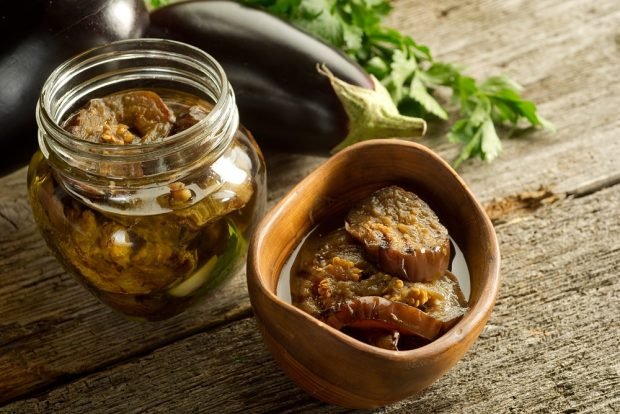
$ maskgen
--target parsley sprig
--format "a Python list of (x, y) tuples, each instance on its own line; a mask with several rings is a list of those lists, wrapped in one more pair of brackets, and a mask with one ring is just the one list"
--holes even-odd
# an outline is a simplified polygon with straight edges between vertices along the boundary
[(498, 130), (507, 128), (513, 131), (524, 126), (554, 128), (538, 114), (535, 104), (522, 98), (520, 94), (521, 88), (515, 81), (503, 76), (492, 76), (480, 82), (464, 74), (461, 68), (454, 65), (436, 61), (428, 47), (417, 43), (410, 37), (386, 26), (383, 21), (392, 9), (387, 0), (241, 0), (246, 4), (261, 8), (286, 20), (344, 51), (380, 80), (385, 85), (401, 112), (406, 115), (424, 117), (432, 116), (447, 121), (450, 117), (447, 108), (436, 99), (436, 92), (442, 89), (450, 90), (459, 117), (452, 125), (447, 139), (461, 144), (461, 152), (454, 162), (456, 167), (466, 160), (476, 157), (490, 161), (497, 157), (502, 148)]

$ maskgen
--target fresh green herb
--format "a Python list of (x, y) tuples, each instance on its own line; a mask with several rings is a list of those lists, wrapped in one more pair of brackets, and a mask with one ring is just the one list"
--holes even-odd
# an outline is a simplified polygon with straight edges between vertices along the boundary
[[(428, 47), (417, 43), (410, 37), (384, 25), (384, 20), (392, 9), (387, 0), (239, 0), (244, 4), (261, 8), (286, 20), (344, 51), (380, 80), (387, 89), (402, 114), (427, 118), (431, 116), (447, 121), (450, 117), (447, 108), (436, 99), (436, 92), (442, 89), (450, 91), (459, 118), (454, 122), (448, 135), (449, 140), (461, 144), (461, 152), (454, 162), (455, 166), (468, 159), (477, 157), (490, 162), (500, 153), (502, 147), (497, 131), (501, 127), (508, 127), (513, 130), (524, 126), (554, 128), (538, 114), (536, 106), (520, 96), (521, 87), (514, 81), (506, 77), (493, 76), (479, 82), (463, 73), (461, 68), (434, 60)], [(163, 0), (150, 0), (154, 3)]]
[(519, 96), (520, 86), (514, 81), (506, 77), (498, 76), (489, 77), (479, 85), (474, 78), (461, 75), (456, 71), (451, 80), (446, 85), (452, 88), (454, 98), (460, 104), (460, 118), (454, 123), (448, 136), (449, 140), (463, 145), (460, 154), (454, 163), (456, 167), (463, 161), (475, 156), (491, 161), (498, 155), (502, 148), (496, 129), (496, 125), (511, 125), (514, 129), (524, 120), (532, 126), (538, 126), (553, 130), (553, 126), (547, 121), (537, 114), (536, 107), (532, 102), (524, 100)]
[(174, 0), (148, 0), (147, 6), (149, 2), (150, 4), (150, 6), (154, 8), (156, 8), (164, 6), (168, 4)]

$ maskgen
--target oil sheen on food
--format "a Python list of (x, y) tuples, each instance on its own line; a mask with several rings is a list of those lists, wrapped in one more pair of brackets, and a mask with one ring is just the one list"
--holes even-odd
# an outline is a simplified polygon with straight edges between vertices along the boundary
[[(322, 223), (309, 234), (293, 253), (283, 270), (278, 289), (280, 295), (302, 310), (331, 326), (369, 344), (392, 350), (405, 350), (418, 347), (435, 339), (453, 326), (467, 310), (467, 302), (459, 285), (463, 286), (469, 296), (469, 276), (461, 253), (451, 241), (446, 230), (430, 207), (415, 194), (396, 186), (388, 186), (377, 191), (351, 207), (345, 216)], [(289, 280), (291, 296), (287, 298), (288, 284)], [(451, 272), (456, 270), (462, 282)]]
[[(80, 185), (86, 197), (79, 198), (67, 190), (40, 152), (32, 160), (29, 190), (34, 213), (42, 232), (58, 259), (88, 288), (103, 302), (124, 314), (138, 319), (159, 320), (178, 313), (193, 303), (195, 298), (212, 289), (243, 264), (249, 235), (257, 213), (257, 186), (250, 147), (254, 144), (243, 132), (237, 132), (231, 144), (215, 162), (198, 170), (187, 185), (183, 179), (166, 184), (142, 188)], [(193, 126), (208, 115), (213, 106), (200, 98), (183, 92), (171, 90), (128, 90), (90, 100), (66, 119), (62, 126), (78, 140), (113, 146), (147, 146), (161, 142)], [(112, 162), (100, 164), (100, 173), (125, 180), (140, 179), (144, 175), (139, 166)], [(132, 200), (124, 205), (117, 202), (122, 199)]]

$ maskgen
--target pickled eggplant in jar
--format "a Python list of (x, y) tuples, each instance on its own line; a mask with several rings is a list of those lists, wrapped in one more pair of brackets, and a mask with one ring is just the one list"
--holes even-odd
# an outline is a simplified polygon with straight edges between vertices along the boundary
[[(236, 273), (244, 263), (248, 238), (265, 205), (265, 172), (261, 154), (250, 134), (238, 124), (233, 100), (226, 106), (185, 90), (169, 88), (130, 88), (87, 99), (55, 121), (62, 129), (61, 136), (55, 138), (53, 129), (44, 128), (42, 150), (32, 160), (29, 172), (29, 192), (35, 218), (47, 243), (65, 268), (104, 303), (130, 317), (149, 320), (160, 320), (179, 313)], [(74, 151), (68, 156), (59, 151), (67, 142)]]

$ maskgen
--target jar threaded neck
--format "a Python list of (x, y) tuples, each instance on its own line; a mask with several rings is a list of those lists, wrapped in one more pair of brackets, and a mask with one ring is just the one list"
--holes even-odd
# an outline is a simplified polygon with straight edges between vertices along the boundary
[[(234, 93), (222, 68), (214, 58), (197, 48), (178, 42), (160, 39), (135, 39), (116, 42), (87, 51), (66, 62), (55, 70), (45, 83), (37, 107), (37, 120), (39, 127), (39, 146), (54, 168), (72, 181), (88, 181), (91, 185), (98, 182), (105, 186), (112, 182), (120, 186), (130, 178), (131, 186), (160, 184), (173, 181), (192, 169), (218, 157), (229, 145), (239, 125), (239, 118)], [(212, 102), (213, 107), (206, 117), (188, 129), (158, 142), (136, 145), (114, 145), (88, 142), (73, 136), (61, 126), (62, 122), (88, 100), (124, 90), (137, 89), (162, 88), (183, 90)], [(140, 171), (139, 178), (127, 172)]]

